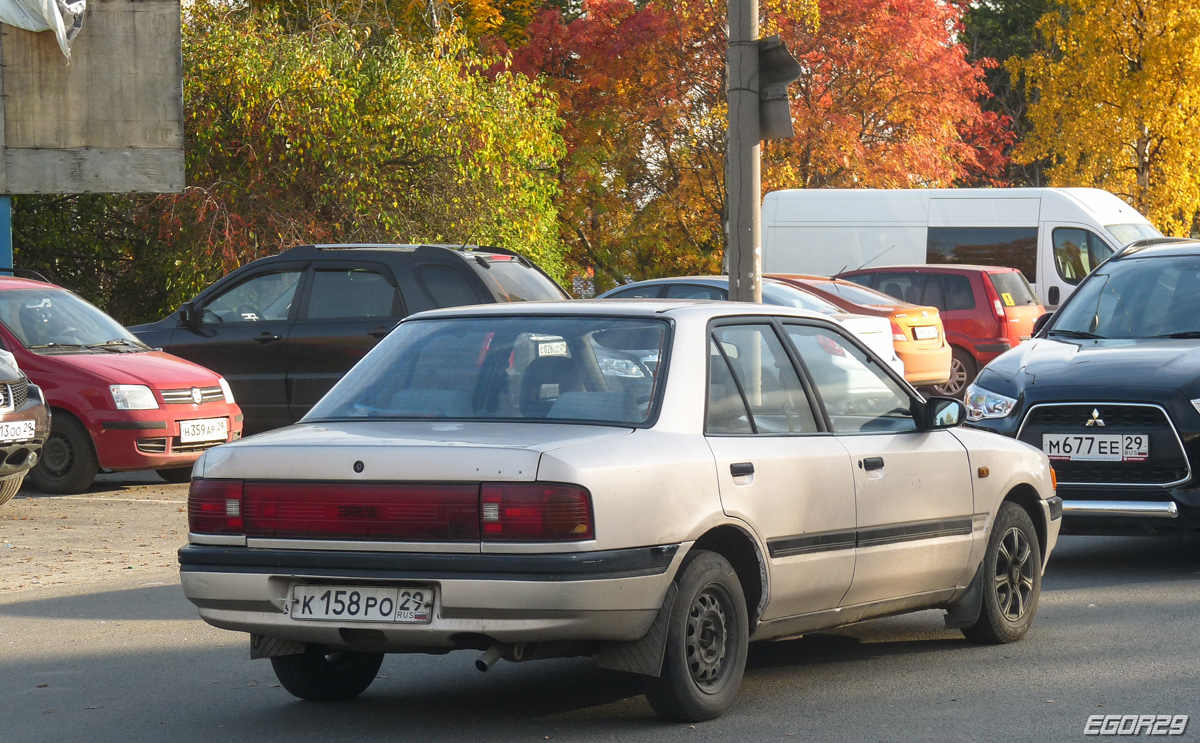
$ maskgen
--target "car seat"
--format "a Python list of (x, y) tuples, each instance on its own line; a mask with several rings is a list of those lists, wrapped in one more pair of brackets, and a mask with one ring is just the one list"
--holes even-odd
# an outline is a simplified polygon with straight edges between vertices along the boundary
[(892, 281), (894, 282), (889, 282), (883, 286), (882, 291), (887, 294), (897, 299), (904, 300), (904, 293), (899, 283)]
[(583, 390), (582, 377), (578, 364), (574, 358), (563, 356), (548, 356), (534, 359), (525, 369), (520, 386), (519, 403), (522, 416), (528, 418), (545, 418), (560, 395), (569, 392), (578, 392)]

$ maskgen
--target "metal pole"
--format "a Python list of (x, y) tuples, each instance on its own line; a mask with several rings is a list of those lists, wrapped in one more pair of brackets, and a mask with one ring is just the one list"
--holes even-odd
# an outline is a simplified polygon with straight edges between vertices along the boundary
[(12, 236), (11, 203), (11, 197), (3, 194), (0, 198), (0, 271), (11, 275), (14, 264), (13, 259)]
[(726, 260), (730, 283), (730, 300), (761, 302), (761, 244), (760, 237), (761, 203), (760, 135), (758, 73), (758, 0), (728, 0), (727, 92), (728, 108), (728, 132), (725, 181), (727, 200), (727, 251)]

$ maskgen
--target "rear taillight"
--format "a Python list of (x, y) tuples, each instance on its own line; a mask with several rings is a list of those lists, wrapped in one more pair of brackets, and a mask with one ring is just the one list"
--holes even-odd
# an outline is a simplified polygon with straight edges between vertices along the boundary
[(243, 510), (247, 537), (383, 539), (401, 541), (479, 541), (478, 501), (479, 486), (475, 484), (456, 485), (315, 483), (246, 483)]
[(899, 325), (895, 320), (891, 320), (890, 322), (893, 339), (895, 341), (906, 341), (907, 337)]
[(189, 485), (188, 506), (189, 531), (194, 533), (215, 534), (243, 534), (244, 522), (242, 511), (243, 480), (193, 479)]
[(594, 532), (590, 494), (582, 488), (568, 485), (547, 485), (532, 483), (484, 483), (480, 494), (482, 536), (485, 541), (572, 541), (594, 539)]
[(1007, 319), (1004, 308), (999, 295), (993, 285), (989, 275), (985, 274), (985, 279), (983, 282), (985, 292), (992, 307), (994, 316), (997, 321), (1003, 323)]

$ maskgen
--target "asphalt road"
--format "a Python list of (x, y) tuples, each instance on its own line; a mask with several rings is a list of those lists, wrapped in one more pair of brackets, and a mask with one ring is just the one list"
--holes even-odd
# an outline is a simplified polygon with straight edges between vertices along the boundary
[[(718, 721), (693, 726), (660, 722), (640, 695), (638, 679), (595, 668), (586, 658), (498, 665), (485, 675), (473, 669), (474, 651), (435, 656), (388, 656), (376, 683), (360, 699), (339, 705), (298, 702), (277, 685), (268, 661), (250, 661), (246, 637), (205, 626), (182, 595), (174, 570), (158, 556), (162, 542), (180, 538), (184, 486), (164, 486), (149, 475), (133, 480), (110, 476), (87, 495), (57, 498), (20, 495), (0, 511), (0, 588), (0, 740), (27, 743), (306, 741), (788, 741), (1060, 741), (1081, 739), (1088, 716), (1098, 714), (1191, 714), (1185, 739), (1200, 739), (1200, 540), (1065, 537), (1052, 557), (1035, 626), (1023, 642), (1001, 647), (976, 646), (941, 628), (941, 612), (925, 612), (753, 647), (739, 701)], [(28, 568), (76, 556), (57, 528), (65, 522), (83, 558), (56, 573)], [(104, 550), (88, 549), (105, 538), (118, 558), (106, 563)]]

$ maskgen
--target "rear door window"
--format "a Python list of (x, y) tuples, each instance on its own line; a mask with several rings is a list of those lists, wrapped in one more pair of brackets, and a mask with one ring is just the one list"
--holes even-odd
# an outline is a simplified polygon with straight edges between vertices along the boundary
[(614, 292), (607, 297), (609, 298), (658, 298), (662, 289), (660, 285), (641, 285)]
[(309, 297), (306, 318), (312, 319), (383, 318), (402, 315), (400, 293), (383, 274), (377, 271), (360, 268), (317, 268), (314, 272)]
[(477, 294), (466, 275), (454, 266), (443, 264), (424, 264), (419, 266), (416, 272), (417, 279), (422, 288), (431, 299), (435, 307), (449, 307), (479, 304), (486, 300)]
[[(959, 274), (942, 274), (943, 307), (938, 308), (949, 311), (973, 310), (977, 306), (970, 278)], [(1011, 275), (1020, 276), (1020, 274), (1006, 274), (1001, 275)]]
[[(925, 298), (927, 284), (931, 275), (927, 274), (892, 272), (894, 273), (880, 273), (875, 278), (875, 288), (882, 292), (902, 301), (917, 305), (933, 304)], [(936, 292), (940, 295), (940, 291)]]
[(673, 284), (667, 286), (666, 297), (680, 299), (725, 300), (727, 296), (727, 290), (709, 286), (685, 284)]
[(745, 433), (768, 434), (813, 433), (818, 431), (816, 418), (799, 376), (774, 328), (770, 325), (735, 325), (715, 328), (710, 339), (710, 362), (709, 403), (706, 426), (709, 433)]

